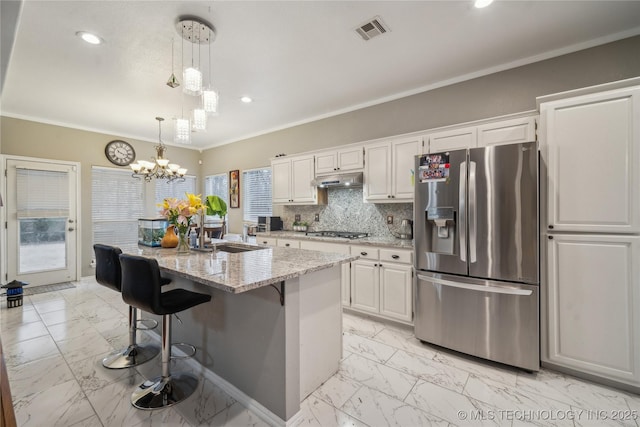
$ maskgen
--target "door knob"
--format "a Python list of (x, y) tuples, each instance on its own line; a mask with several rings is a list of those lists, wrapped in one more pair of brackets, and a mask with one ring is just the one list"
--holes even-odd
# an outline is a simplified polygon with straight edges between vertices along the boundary
[(69, 231), (74, 231), (74, 228), (73, 227), (69, 227), (68, 230)]

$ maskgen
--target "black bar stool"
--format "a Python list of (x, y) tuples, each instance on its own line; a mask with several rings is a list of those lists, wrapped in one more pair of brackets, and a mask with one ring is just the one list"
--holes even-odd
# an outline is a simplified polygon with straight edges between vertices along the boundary
[[(102, 363), (106, 368), (113, 369), (119, 369), (132, 367), (146, 362), (153, 358), (160, 352), (160, 347), (152, 345), (139, 345), (136, 341), (136, 333), (137, 329), (145, 329), (137, 327), (137, 308), (129, 305), (129, 343), (126, 348), (113, 352), (103, 359)], [(121, 293), (121, 269), (120, 262), (118, 257), (122, 252), (119, 248), (101, 244), (95, 244), (94, 249), (96, 260), (96, 281), (100, 284)], [(171, 280), (164, 279), (167, 284)]]
[(132, 395), (132, 406), (141, 409), (154, 409), (171, 406), (185, 399), (196, 390), (198, 383), (197, 378), (187, 373), (170, 373), (169, 365), (171, 357), (171, 315), (211, 300), (211, 296), (182, 289), (174, 289), (163, 293), (159, 267), (157, 260), (133, 255), (121, 254), (120, 259), (122, 270), (122, 294), (125, 302), (148, 312), (163, 316), (162, 321), (162, 375), (139, 385)]

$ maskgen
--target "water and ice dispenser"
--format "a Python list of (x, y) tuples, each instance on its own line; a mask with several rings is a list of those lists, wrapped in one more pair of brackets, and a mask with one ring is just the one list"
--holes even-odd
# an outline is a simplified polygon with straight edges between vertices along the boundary
[(431, 252), (437, 253), (454, 255), (455, 247), (454, 243), (456, 236), (456, 213), (453, 207), (432, 207), (425, 210), (427, 225), (426, 230), (429, 235), (427, 241), (431, 243)]

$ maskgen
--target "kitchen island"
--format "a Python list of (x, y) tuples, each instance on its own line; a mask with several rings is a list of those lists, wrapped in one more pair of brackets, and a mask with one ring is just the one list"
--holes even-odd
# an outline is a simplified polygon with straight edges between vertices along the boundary
[(294, 422), (302, 400), (337, 371), (342, 352), (342, 329), (340, 291), (340, 265), (358, 257), (298, 249), (261, 247), (233, 243), (235, 248), (252, 250), (237, 253), (223, 252), (192, 252), (187, 255), (177, 255), (176, 250), (138, 246), (122, 247), (123, 252), (157, 259), (163, 276), (173, 279), (167, 289), (177, 287), (212, 295), (212, 301), (177, 314), (182, 322), (173, 322), (173, 341), (194, 344), (198, 350), (195, 357), (204, 375), (251, 409), (261, 414), (270, 423), (284, 425)]

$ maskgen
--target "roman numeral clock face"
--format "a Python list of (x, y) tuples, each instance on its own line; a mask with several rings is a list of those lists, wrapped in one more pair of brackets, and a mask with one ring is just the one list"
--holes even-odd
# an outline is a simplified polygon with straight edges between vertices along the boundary
[(115, 140), (108, 143), (105, 148), (105, 154), (109, 161), (114, 164), (120, 166), (127, 166), (135, 160), (135, 151), (132, 146), (128, 143), (124, 141), (119, 140)]

